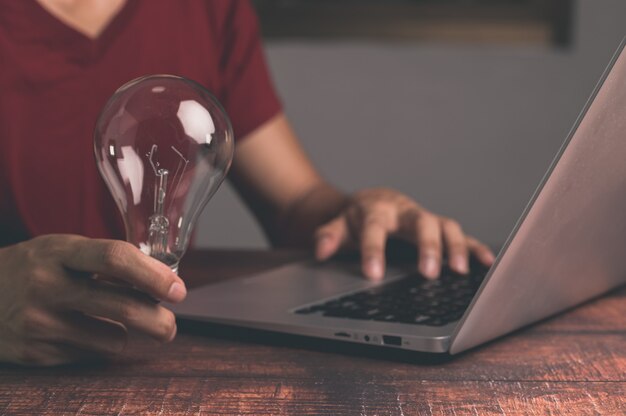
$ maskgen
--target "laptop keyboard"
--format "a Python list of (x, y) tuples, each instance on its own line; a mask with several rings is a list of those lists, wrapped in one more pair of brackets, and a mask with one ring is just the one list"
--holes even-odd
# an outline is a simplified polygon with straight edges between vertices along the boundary
[(416, 273), (393, 281), (324, 302), (296, 310), (297, 314), (365, 320), (379, 321), (432, 326), (442, 326), (461, 318), (481, 283), (488, 269), (484, 268), (476, 268), (470, 275), (461, 276), (444, 267), (441, 277), (435, 280), (429, 280)]

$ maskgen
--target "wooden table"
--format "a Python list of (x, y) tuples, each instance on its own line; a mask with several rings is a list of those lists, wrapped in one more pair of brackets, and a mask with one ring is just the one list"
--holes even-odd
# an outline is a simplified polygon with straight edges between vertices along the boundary
[[(176, 340), (168, 345), (159, 346), (144, 340), (137, 341), (121, 356), (105, 363), (46, 369), (27, 369), (0, 365), (0, 414), (34, 415), (39, 414), (162, 414), (331, 415), (350, 414), (373, 415), (514, 415), (527, 414), (590, 415), (594, 414), (621, 415), (626, 413), (626, 290), (622, 289), (560, 316), (455, 357), (378, 350), (372, 347), (316, 341), (304, 338), (196, 325), (183, 325)], [(302, 253), (274, 252), (213, 251), (189, 253), (181, 270), (181, 276), (194, 284), (213, 278), (227, 278), (274, 266), (301, 257)]]

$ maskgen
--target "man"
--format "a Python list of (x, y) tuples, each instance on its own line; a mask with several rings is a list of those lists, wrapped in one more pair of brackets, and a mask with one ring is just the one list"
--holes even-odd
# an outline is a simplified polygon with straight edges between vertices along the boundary
[(0, 92), (0, 257), (0, 360), (28, 364), (53, 365), (121, 351), (126, 343), (128, 330), (139, 331), (163, 342), (173, 339), (177, 330), (172, 313), (149, 298), (178, 302), (186, 296), (184, 281), (165, 266), (123, 241), (123, 231), (116, 209), (99, 176), (92, 158), (92, 131), (98, 111), (118, 86), (138, 76), (154, 73), (170, 73), (194, 79), (212, 91), (223, 104), (232, 121), (237, 143), (230, 180), (255, 214), (273, 245), (312, 246), (321, 261), (350, 246), (360, 249), (364, 276), (373, 280), (383, 278), (385, 242), (391, 235), (415, 243), (419, 252), (418, 270), (429, 279), (438, 277), (443, 250), (447, 252), (451, 269), (466, 274), (470, 253), (489, 266), (493, 261), (491, 250), (463, 232), (458, 223), (429, 212), (407, 196), (390, 189), (368, 189), (346, 196), (324, 181), (304, 153), (279, 105), (266, 69), (256, 19), (247, 0), (186, 1), (78, 0), (0, 0)]

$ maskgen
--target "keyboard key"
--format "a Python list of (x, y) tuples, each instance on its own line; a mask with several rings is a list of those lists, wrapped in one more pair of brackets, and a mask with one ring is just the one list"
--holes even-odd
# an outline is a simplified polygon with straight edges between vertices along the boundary
[(335, 317), (362, 320), (370, 320), (422, 325), (441, 326), (460, 319), (481, 283), (487, 270), (483, 269), (469, 276), (462, 276), (451, 272), (445, 267), (442, 276), (436, 280), (427, 280), (419, 275), (410, 275), (395, 281), (384, 283), (362, 291), (350, 294), (322, 303), (295, 310), (296, 314), (320, 314), (326, 317)]

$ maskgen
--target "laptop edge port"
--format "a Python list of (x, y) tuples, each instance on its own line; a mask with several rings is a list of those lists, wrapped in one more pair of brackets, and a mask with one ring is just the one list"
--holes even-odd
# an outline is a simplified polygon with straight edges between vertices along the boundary
[(401, 346), (402, 344), (402, 338), (398, 336), (382, 335), (383, 340), (383, 344), (386, 345)]

